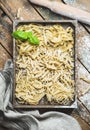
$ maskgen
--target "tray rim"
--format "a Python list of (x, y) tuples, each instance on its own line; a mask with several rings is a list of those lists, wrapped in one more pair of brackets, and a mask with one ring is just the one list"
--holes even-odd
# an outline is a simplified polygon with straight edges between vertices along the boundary
[(74, 60), (75, 58), (74, 65), (74, 77), (75, 81), (74, 79), (75, 83), (75, 98), (74, 102), (70, 105), (50, 105), (52, 104), (48, 105), (44, 104), (43, 105), (37, 104), (39, 105), (28, 105), (24, 104), (26, 105), (22, 104), (24, 105), (20, 104), (16, 104), (15, 95), (15, 53), (16, 55), (15, 51), (16, 53), (15, 48), (15, 40), (13, 37), (13, 56), (14, 72), (14, 76), (13, 80), (14, 79), (12, 95), (12, 100), (13, 98), (12, 103), (14, 108), (39, 108), (37, 109), (42, 108), (47, 108), (45, 109), (52, 108), (63, 108), (68, 109), (66, 108), (71, 109), (73, 109), (78, 107), (77, 104), (77, 84), (76, 80), (78, 75), (77, 74), (76, 69), (77, 53), (77, 40), (76, 42), (77, 34), (77, 20), (43, 20), (45, 21), (40, 20), (34, 21), (36, 20), (14, 20), (13, 23), (13, 31), (17, 30), (16, 29), (16, 26), (21, 23), (21, 24), (24, 23), (22, 24), (30, 23), (34, 23), (39, 24), (37, 23), (42, 24), (51, 24), (49, 23), (54, 24), (58, 23), (63, 24), (68, 24), (68, 23), (73, 25), (74, 27), (74, 36), (75, 34), (74, 39), (74, 53), (75, 51), (74, 56)]

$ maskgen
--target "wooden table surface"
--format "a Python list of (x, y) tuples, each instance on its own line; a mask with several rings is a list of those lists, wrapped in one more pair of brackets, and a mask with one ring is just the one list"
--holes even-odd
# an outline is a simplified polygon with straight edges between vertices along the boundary
[[(32, 4), (27, 0), (0, 0), (0, 69), (3, 69), (5, 63), (7, 59), (13, 59), (12, 50), (13, 44), (11, 35), (12, 31), (12, 24), (15, 19), (28, 20), (55, 20), (70, 19), (60, 15), (58, 15), (43, 7), (37, 6), (33, 4)], [(80, 124), (82, 128), (82, 130), (90, 130), (90, 99), (89, 101), (89, 105), (87, 104), (88, 100), (87, 102), (88, 99), (85, 100), (85, 95), (87, 98), (87, 94), (89, 94), (90, 96), (90, 27), (80, 23), (78, 23), (77, 34), (77, 42), (78, 48), (77, 57), (78, 55), (77, 62), (77, 68), (76, 72), (78, 77), (77, 78), (77, 85), (78, 103), (78, 109), (73, 110), (72, 112), (67, 112), (66, 110), (66, 113), (76, 118)], [(89, 80), (89, 82), (84, 81), (83, 78), (85, 78)], [(89, 0), (86, 0), (88, 3), (90, 2)], [(82, 1), (83, 3), (85, 0), (82, 0)], [(0, 130), (4, 129), (2, 128), (0, 128)], [(90, 3), (89, 6), (87, 7), (90, 7)], [(59, 110), (57, 109), (56, 109), (57, 111)], [(68, 2), (67, 4), (69, 4)], [(41, 111), (43, 111), (42, 109)]]

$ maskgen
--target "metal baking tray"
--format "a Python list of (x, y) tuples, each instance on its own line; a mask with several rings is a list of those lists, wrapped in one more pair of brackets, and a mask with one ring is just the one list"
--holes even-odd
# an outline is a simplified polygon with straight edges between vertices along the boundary
[(77, 51), (76, 36), (77, 21), (75, 20), (63, 20), (55, 21), (57, 20), (53, 21), (55, 20), (51, 21), (20, 21), (18, 20), (17, 22), (17, 20), (13, 22), (13, 31), (14, 31), (16, 30), (18, 26), (23, 25), (27, 25), (31, 23), (39, 24), (44, 25), (50, 25), (59, 24), (63, 26), (65, 28), (69, 26), (72, 27), (73, 31), (74, 30), (73, 36), (74, 40), (74, 50), (73, 48), (74, 54), (74, 73), (75, 89), (75, 95), (73, 103), (72, 101), (70, 105), (62, 105), (54, 104), (50, 104), (45, 101), (46, 102), (40, 102), (40, 104), (36, 105), (29, 105), (19, 104), (16, 99), (15, 95), (15, 91), (16, 83), (15, 84), (16, 80), (16, 75), (15, 73), (16, 67), (15, 63), (16, 65), (16, 46), (14, 37), (13, 39), (13, 55), (14, 71), (14, 80), (13, 95), (13, 107), (16, 108), (71, 108), (69, 109), (73, 108), (77, 108), (77, 98), (76, 83), (76, 77), (77, 79), (76, 71), (76, 67)]

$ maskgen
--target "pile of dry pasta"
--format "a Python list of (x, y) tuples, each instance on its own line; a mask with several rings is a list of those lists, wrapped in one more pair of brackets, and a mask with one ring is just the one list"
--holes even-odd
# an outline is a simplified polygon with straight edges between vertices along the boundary
[(40, 44), (38, 45), (32, 45), (27, 42), (29, 41), (24, 41), (16, 40), (16, 49), (17, 53), (16, 60), (16, 85), (15, 94), (17, 99), (19, 103), (24, 104), (28, 104), (35, 105), (39, 104), (42, 99), (46, 98), (46, 99), (49, 104), (54, 104), (52, 103), (59, 104), (67, 105), (70, 103), (74, 100), (74, 72), (74, 46), (73, 29), (70, 27), (65, 28), (58, 24), (50, 25), (30, 24), (26, 25), (22, 25), (18, 27), (18, 30), (27, 31), (32, 31), (34, 35), (38, 37)]

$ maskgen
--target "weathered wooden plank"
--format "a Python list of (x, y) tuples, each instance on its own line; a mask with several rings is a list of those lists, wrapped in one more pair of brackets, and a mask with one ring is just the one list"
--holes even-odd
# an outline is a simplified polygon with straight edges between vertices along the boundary
[(78, 28), (77, 29), (77, 38), (78, 52), (78, 57), (83, 64), (88, 70), (90, 73), (90, 34), (79, 24)]
[(90, 33), (90, 26), (88, 26), (84, 25), (84, 26), (89, 33)]
[(5, 47), (7, 51), (11, 56), (12, 54), (12, 46), (13, 46), (11, 34), (12, 30), (12, 25), (11, 27), (12, 23), (7, 20), (9, 19), (3, 18), (5, 19), (1, 19), (0, 22), (0, 42), (4, 47), (4, 49)]
[[(77, 95), (79, 100), (78, 101), (78, 111), (81, 116), (82, 118), (83, 116), (83, 119), (89, 123), (90, 121), (90, 112), (89, 114), (90, 106), (90, 98), (88, 94), (86, 97), (86, 95), (90, 90), (90, 84), (86, 82), (83, 80), (81, 79), (89, 79), (90, 81), (90, 74), (85, 68), (79, 61), (77, 61), (76, 72), (77, 77), (76, 81)], [(83, 102), (83, 106), (82, 104)]]
[(9, 12), (12, 16), (12, 18), (13, 16), (15, 20), (17, 17), (22, 20), (42, 20), (42, 19), (38, 13), (34, 10), (34, 7), (33, 9), (31, 5), (28, 1), (24, 0), (20, 1), (22, 0), (14, 0), (16, 1), (12, 0), (3, 0), (5, 1), (1, 0), (1, 2)]
[(11, 58), (9, 54), (8, 54), (6, 50), (5, 52), (5, 50), (0, 43), (0, 69), (2, 69), (3, 68), (6, 61), (6, 60)]
[[(88, 89), (90, 88), (90, 84), (82, 80), (82, 78), (89, 79), (90, 79), (90, 74), (85, 68), (78, 60), (77, 62), (77, 71), (76, 69), (77, 77), (76, 83), (77, 81), (76, 85), (77, 83), (77, 85), (78, 98), (80, 98), (81, 96), (85, 96), (83, 95), (85, 94), (90, 91)], [(86, 91), (87, 90), (89, 91)]]
[(84, 119), (89, 125), (90, 128), (90, 112), (89, 112), (87, 108), (86, 110), (86, 108), (80, 100), (78, 100), (78, 107), (75, 111), (75, 113), (79, 112), (78, 113), (82, 119)]
[(7, 15), (3, 13), (3, 15), (1, 17), (0, 22), (2, 25), (6, 27), (6, 29), (10, 32), (12, 32), (12, 23), (8, 16)]
[[(90, 130), (90, 127), (89, 124), (88, 124), (83, 120), (84, 118), (88, 118), (84, 115), (84, 117), (80, 115), (80, 113), (79, 114), (77, 110), (75, 110), (72, 112), (72, 114), (71, 114), (79, 123), (82, 129), (82, 130)], [(80, 116), (81, 116), (81, 117)], [(82, 118), (81, 117), (82, 117)]]
[[(81, 101), (83, 102), (83, 104), (85, 105), (89, 112), (90, 112), (90, 86), (89, 86), (89, 89), (88, 92), (86, 94), (84, 94), (84, 96), (82, 96), (80, 98)], [(90, 84), (89, 84), (90, 85)]]
[(10, 19), (12, 22), (14, 19), (14, 17), (4, 5), (6, 3), (3, 4), (1, 1), (1, 0), (0, 1), (0, 7), (3, 11), (4, 9), (4, 11)]
[(0, 8), (0, 18), (3, 14), (3, 12)]
[(90, 81), (89, 83), (90, 79), (90, 74), (85, 68), (82, 64), (81, 65), (79, 61), (77, 64), (77, 77), (78, 75), (77, 81), (77, 85), (78, 97), (79, 99), (84, 105), (88, 110), (89, 112), (90, 110)]

